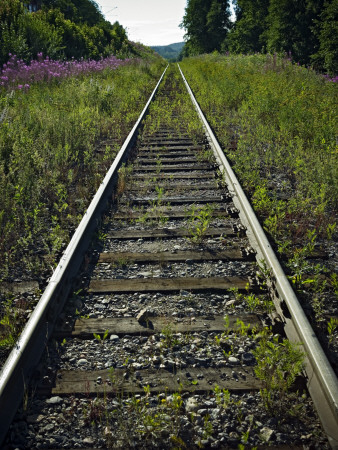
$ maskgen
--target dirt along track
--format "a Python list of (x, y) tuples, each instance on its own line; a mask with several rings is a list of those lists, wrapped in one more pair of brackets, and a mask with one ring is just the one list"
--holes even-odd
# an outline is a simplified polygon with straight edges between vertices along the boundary
[(87, 249), (81, 268), (30, 384), (25, 390), (23, 406), (16, 415), (4, 442), (4, 448), (253, 448), (331, 448), (307, 390), (307, 380), (302, 369), (302, 349), (285, 339), (284, 321), (274, 310), (265, 265), (257, 266), (255, 253), (233, 200), (234, 193), (227, 187), (203, 130), (187, 105), (189, 100), (177, 69), (171, 69), (164, 79), (128, 162), (120, 168), (112, 206), (102, 220), (95, 239)]

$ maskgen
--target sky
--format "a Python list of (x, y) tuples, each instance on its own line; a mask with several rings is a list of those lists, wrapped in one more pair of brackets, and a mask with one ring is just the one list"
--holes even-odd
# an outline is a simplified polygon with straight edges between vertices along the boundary
[(113, 23), (117, 21), (127, 30), (128, 38), (133, 41), (142, 43), (148, 46), (159, 45), (167, 45), (183, 41), (184, 31), (178, 27), (183, 17), (186, 4), (186, 0), (95, 0), (100, 7), (106, 19)]

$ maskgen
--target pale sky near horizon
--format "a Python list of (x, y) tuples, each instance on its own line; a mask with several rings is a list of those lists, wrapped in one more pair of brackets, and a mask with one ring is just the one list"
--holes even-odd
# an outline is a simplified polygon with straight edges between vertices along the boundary
[(186, 4), (186, 0), (96, 0), (102, 11), (106, 19), (113, 23), (117, 21), (126, 29), (130, 40), (147, 45), (166, 45), (183, 41), (184, 30), (178, 27), (181, 22), (183, 17)]

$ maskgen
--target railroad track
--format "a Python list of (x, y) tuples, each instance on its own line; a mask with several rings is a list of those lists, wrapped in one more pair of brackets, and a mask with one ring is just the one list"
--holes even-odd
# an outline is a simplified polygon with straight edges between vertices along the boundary
[[(130, 448), (236, 448), (240, 445), (303, 448), (308, 445), (326, 448), (338, 446), (337, 380), (244, 195), (211, 130), (204, 120), (205, 136), (202, 132), (188, 133), (188, 121), (175, 102), (175, 90), (184, 88), (172, 75), (167, 77), (163, 89), (160, 81), (137, 123), (119, 153), (74, 236), (20, 339), (0, 374), (0, 409), (1, 437), (6, 448)], [(309, 400), (296, 391), (308, 388), (326, 435), (320, 431)], [(300, 348), (285, 341), (285, 333), (290, 341), (301, 342), (305, 356), (303, 376), (296, 376), (302, 360)], [(152, 101), (162, 104), (162, 112), (155, 105), (144, 125), (144, 119)], [(154, 128), (152, 120), (157, 113), (161, 119)], [(284, 375), (272, 386), (273, 376)], [(89, 239), (95, 229), (97, 240)], [(258, 276), (256, 259), (262, 267)], [(291, 423), (290, 410), (296, 416)]]

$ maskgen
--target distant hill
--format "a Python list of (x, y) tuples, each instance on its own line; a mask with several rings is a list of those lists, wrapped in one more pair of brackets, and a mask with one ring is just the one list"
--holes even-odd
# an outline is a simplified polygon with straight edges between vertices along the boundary
[(174, 43), (169, 45), (163, 46), (151, 46), (152, 49), (159, 54), (164, 58), (170, 60), (177, 60), (181, 51), (184, 46), (185, 42), (180, 42), (178, 43)]

